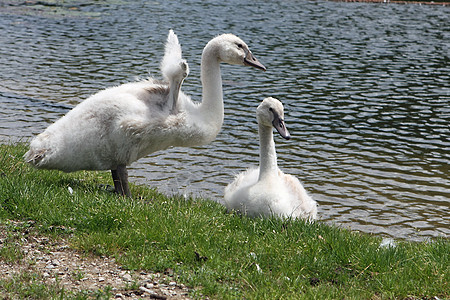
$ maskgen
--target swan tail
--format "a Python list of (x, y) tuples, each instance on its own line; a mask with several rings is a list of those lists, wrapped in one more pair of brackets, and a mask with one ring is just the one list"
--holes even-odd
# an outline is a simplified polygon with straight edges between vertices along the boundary
[(45, 166), (48, 162), (49, 157), (54, 153), (53, 148), (49, 142), (52, 136), (45, 131), (34, 138), (30, 144), (29, 150), (25, 153), (23, 157), (26, 162), (38, 168), (45, 168)]
[(30, 164), (36, 167), (38, 167), (40, 166), (42, 161), (45, 157), (47, 152), (47, 149), (43, 149), (38, 151), (31, 149), (29, 151), (25, 153), (24, 158), (25, 161)]

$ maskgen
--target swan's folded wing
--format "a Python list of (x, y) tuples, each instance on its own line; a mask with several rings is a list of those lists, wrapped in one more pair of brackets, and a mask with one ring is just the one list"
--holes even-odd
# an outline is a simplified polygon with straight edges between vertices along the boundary
[(120, 123), (119, 129), (127, 136), (132, 136), (138, 138), (139, 138), (144, 135), (148, 132), (153, 128), (154, 128), (156, 124), (153, 124), (147, 120), (140, 118), (124, 118)]
[(120, 131), (125, 135), (140, 138), (144, 136), (147, 140), (158, 139), (170, 140), (176, 137), (176, 133), (186, 126), (186, 113), (180, 113), (176, 115), (170, 115), (162, 113), (153, 115), (151, 118), (136, 117), (130, 118), (123, 118), (119, 124)]
[(295, 214), (305, 219), (313, 220), (317, 218), (317, 202), (310, 197), (305, 189), (299, 180), (294, 176), (289, 174), (285, 174), (280, 171), (279, 175), (283, 180), (285, 186), (288, 190), (290, 195), (295, 196), (296, 200), (294, 204), (296, 210)]

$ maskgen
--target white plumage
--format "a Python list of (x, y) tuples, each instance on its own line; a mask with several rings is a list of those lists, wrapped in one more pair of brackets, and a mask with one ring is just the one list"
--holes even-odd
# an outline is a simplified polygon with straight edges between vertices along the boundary
[(170, 30), (161, 67), (165, 81), (159, 81), (152, 78), (142, 81), (124, 84), (101, 91), (82, 102), (32, 140), (30, 149), (25, 155), (26, 161), (39, 168), (50, 169), (57, 169), (67, 172), (82, 170), (111, 170), (117, 193), (130, 196), (126, 166), (150, 153), (173, 146), (196, 146), (209, 143), (214, 140), (220, 129), (223, 122), (223, 102), (220, 62), (251, 66), (265, 70), (264, 66), (255, 58), (242, 40), (231, 34), (223, 34), (212, 39), (205, 47), (202, 54), (201, 73), (203, 99), (201, 103), (195, 103), (186, 95), (180, 91), (181, 85), (189, 70), (186, 62), (181, 55), (181, 47), (175, 34)]
[(283, 106), (279, 100), (270, 97), (265, 99), (257, 108), (257, 115), (260, 143), (260, 166), (257, 168), (251, 168), (237, 175), (234, 181), (225, 188), (224, 202), (227, 208), (253, 217), (260, 216), (266, 217), (277, 216), (284, 218), (300, 218), (309, 220), (313, 220), (317, 218), (317, 204), (308, 194), (298, 179), (290, 174), (284, 174), (278, 167), (272, 127), (275, 127), (282, 137), (289, 139), (290, 135), (285, 126)]
[(161, 63), (161, 70), (164, 78), (169, 84), (169, 92), (167, 104), (167, 107), (170, 108), (170, 113), (175, 115), (178, 111), (177, 108), (177, 102), (179, 95), (180, 90), (182, 83), (189, 73), (189, 69), (186, 60), (182, 59), (182, 50), (177, 37), (171, 29), (167, 39), (165, 50), (165, 54)]
[(181, 61), (186, 62), (182, 57), (182, 50), (177, 37), (173, 31), (174, 30), (170, 30), (166, 43), (165, 48), (165, 53), (163, 58), (161, 62), (161, 70), (164, 77), (167, 81), (173, 76), (178, 74), (178, 70), (177, 66)]

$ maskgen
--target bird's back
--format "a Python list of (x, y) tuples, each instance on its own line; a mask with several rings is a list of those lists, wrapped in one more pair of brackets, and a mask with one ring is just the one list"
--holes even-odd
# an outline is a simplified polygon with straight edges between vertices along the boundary
[(65, 171), (88, 170), (105, 170), (113, 168), (118, 164), (128, 164), (139, 158), (138, 153), (142, 152), (140, 142), (144, 139), (152, 139), (149, 135), (155, 127), (161, 126), (167, 118), (168, 110), (164, 106), (164, 97), (168, 94), (163, 85), (144, 81), (124, 85), (104, 90), (90, 97), (76, 106), (64, 116), (51, 125), (42, 133), (35, 137), (30, 145), (30, 150), (24, 155), (27, 161), (39, 168), (56, 169)]

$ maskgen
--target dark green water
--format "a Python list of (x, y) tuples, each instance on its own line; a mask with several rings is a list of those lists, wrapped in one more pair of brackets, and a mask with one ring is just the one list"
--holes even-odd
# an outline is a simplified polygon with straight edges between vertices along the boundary
[(265, 73), (243, 67), (223, 66), (225, 121), (222, 131), (212, 144), (194, 149), (178, 148), (154, 154), (131, 165), (132, 181), (155, 186), (166, 193), (177, 192), (207, 196), (221, 202), (224, 186), (233, 180), (235, 174), (258, 162), (258, 146), (255, 110), (260, 101), (267, 96), (277, 97), (285, 104), (286, 123), (294, 139), (286, 141), (276, 136), (279, 166), (286, 172), (297, 176), (320, 205), (319, 214), (323, 220), (366, 232), (415, 240), (450, 235), (450, 17), (450, 8), (441, 6), (322, 2), (318, 1), (70, 1), (0, 1), (0, 140), (5, 141), (29, 138), (42, 131), (79, 102), (101, 89), (151, 75), (159, 77), (159, 64), (168, 30), (172, 27), (178, 35), (191, 70), (182, 90), (200, 101), (199, 62), (203, 46), (218, 33), (231, 32), (243, 38), (268, 69)]

